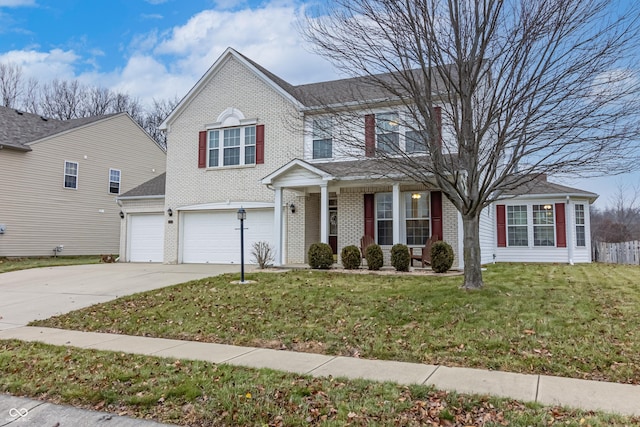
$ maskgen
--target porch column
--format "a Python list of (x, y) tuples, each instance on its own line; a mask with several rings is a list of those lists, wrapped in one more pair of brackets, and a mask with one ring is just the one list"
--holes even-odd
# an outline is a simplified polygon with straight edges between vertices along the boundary
[(566, 196), (565, 222), (566, 234), (566, 240), (568, 252), (568, 262), (570, 265), (574, 265), (574, 242), (573, 231), (575, 228), (575, 209), (570, 202), (570, 196)]
[(276, 246), (275, 265), (284, 265), (283, 252), (283, 241), (282, 237), (283, 233), (282, 218), (283, 218), (282, 211), (282, 194), (283, 192), (281, 187), (275, 187), (274, 214), (274, 235), (273, 240)]
[(400, 187), (399, 183), (393, 184), (392, 200), (393, 230), (392, 228), (393, 236), (393, 244), (401, 243), (401, 198)]
[(329, 243), (329, 230), (328, 226), (329, 210), (329, 206), (328, 183), (320, 184), (321, 195), (320, 218), (320, 238), (322, 243)]

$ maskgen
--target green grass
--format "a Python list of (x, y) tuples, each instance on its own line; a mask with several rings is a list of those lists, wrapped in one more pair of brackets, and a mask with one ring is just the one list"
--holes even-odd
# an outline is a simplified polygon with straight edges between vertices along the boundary
[(225, 275), (131, 296), (43, 321), (36, 321), (33, 325), (221, 343), (279, 348), (339, 355), (357, 355), (361, 357), (479, 368), (640, 384), (640, 366), (640, 267), (596, 264), (584, 265), (543, 265), (503, 264), (490, 266), (484, 275), (485, 290), (469, 292), (459, 290), (460, 277), (391, 275), (385, 276), (302, 271), (279, 274), (267, 273), (251, 274), (246, 277), (257, 282), (249, 285), (230, 284), (237, 276)]
[(396, 384), (334, 378), (314, 378), (263, 369), (259, 370), (202, 362), (150, 357), (113, 352), (106, 352), (15, 341), (0, 341), (0, 392), (33, 397), (52, 402), (189, 426), (300, 426), (316, 425), (329, 426), (390, 426), (446, 425), (519, 426), (562, 425), (567, 426), (622, 426), (640, 423), (640, 419), (559, 408), (547, 408), (534, 404), (524, 404), (511, 400), (443, 392), (426, 386), (400, 386)]
[(77, 265), (86, 264), (95, 264), (100, 262), (100, 258), (97, 254), (93, 256), (73, 256), (43, 257), (21, 258), (4, 258), (0, 257), (0, 273), (2, 273), (26, 269), (57, 266)]

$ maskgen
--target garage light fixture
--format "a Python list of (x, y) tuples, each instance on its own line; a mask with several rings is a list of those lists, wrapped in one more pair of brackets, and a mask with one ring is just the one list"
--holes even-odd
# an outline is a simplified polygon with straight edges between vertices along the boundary
[(291, 203), (289, 206), (291, 212), (293, 215), (296, 211), (296, 207), (294, 203)]
[(173, 216), (173, 212), (171, 208), (168, 208), (167, 211), (168, 216), (171, 217)]
[(125, 215), (122, 210), (121, 212), (120, 210), (119, 215), (121, 219), (124, 219)]

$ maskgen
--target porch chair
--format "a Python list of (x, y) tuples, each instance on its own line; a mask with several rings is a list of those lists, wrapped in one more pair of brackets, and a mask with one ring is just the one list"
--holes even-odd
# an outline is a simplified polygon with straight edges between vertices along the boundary
[(360, 245), (361, 255), (363, 259), (365, 258), (366, 250), (369, 246), (375, 243), (375, 242), (374, 238), (368, 235), (364, 235), (361, 239), (360, 241)]
[(410, 248), (411, 265), (413, 268), (413, 260), (421, 261), (421, 267), (423, 268), (427, 265), (431, 265), (431, 250), (433, 243), (439, 239), (438, 235), (433, 235), (428, 238), (423, 247), (420, 254), (414, 254), (414, 248)]

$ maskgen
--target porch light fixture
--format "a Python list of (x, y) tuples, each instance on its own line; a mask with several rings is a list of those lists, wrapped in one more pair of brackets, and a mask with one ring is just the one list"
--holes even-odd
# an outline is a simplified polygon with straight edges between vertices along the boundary
[(412, 199), (416, 199), (416, 200), (421, 198), (421, 194), (419, 193), (414, 193), (411, 195)]
[(121, 212), (120, 210), (119, 215), (121, 219), (124, 219), (125, 215), (122, 210)]
[(167, 211), (168, 216), (171, 217), (173, 216), (173, 212), (171, 208), (168, 208)]
[(292, 214), (294, 214), (296, 211), (296, 205), (295, 207), (294, 203), (290, 203), (289, 207)]
[(552, 209), (552, 205), (548, 204), (545, 204), (543, 207), (544, 210), (550, 210)]
[(243, 284), (245, 283), (244, 272), (244, 228), (243, 223), (246, 218), (246, 211), (242, 206), (237, 212), (237, 217), (240, 222), (240, 240), (241, 262), (241, 279), (240, 283)]

